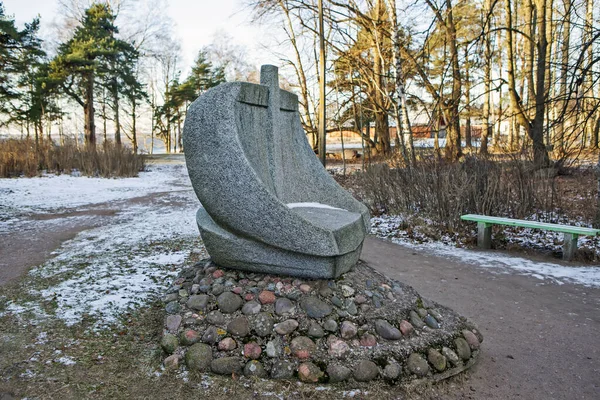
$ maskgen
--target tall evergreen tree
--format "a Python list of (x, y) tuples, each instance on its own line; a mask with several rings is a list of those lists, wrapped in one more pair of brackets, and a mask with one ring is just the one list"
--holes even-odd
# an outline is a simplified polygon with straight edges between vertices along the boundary
[[(225, 77), (224, 68), (213, 66), (208, 57), (207, 51), (201, 50), (197, 57), (189, 75), (184, 82), (180, 83), (178, 77), (173, 80), (166, 88), (165, 101), (163, 105), (156, 108), (155, 112), (156, 118), (156, 124), (159, 131), (158, 136), (162, 137), (169, 153), (172, 147), (182, 149), (181, 127), (185, 111), (190, 103), (195, 100), (198, 96), (210, 88), (216, 86), (225, 81)], [(172, 136), (176, 138), (172, 142)]]
[[(114, 138), (117, 145), (121, 145), (120, 101), (121, 95), (130, 100), (132, 92), (142, 90), (142, 86), (139, 82), (135, 73), (139, 59), (139, 52), (135, 49), (133, 45), (122, 40), (118, 40), (113, 37), (111, 52), (103, 59), (99, 66), (99, 74), (101, 75), (102, 85), (105, 86), (112, 100), (111, 105), (114, 117), (115, 133)], [(137, 149), (137, 143), (133, 147)], [(133, 97), (140, 97), (136, 95)]]
[(17, 86), (19, 90), (19, 101), (11, 114), (11, 119), (34, 127), (36, 142), (43, 138), (44, 128), (44, 120), (50, 121), (57, 116), (60, 112), (47, 85), (49, 70), (49, 65), (46, 58), (46, 54), (42, 48), (42, 41), (38, 36), (39, 20), (35, 19), (31, 24), (25, 24), (25, 34), (22, 39), (23, 49), (19, 58), (19, 72), (17, 82)]
[(114, 23), (115, 16), (109, 5), (96, 3), (86, 10), (84, 18), (71, 39), (59, 47), (57, 56), (51, 63), (51, 71), (50, 76), (52, 83), (81, 106), (84, 112), (84, 131), (86, 145), (91, 148), (95, 148), (96, 139), (95, 132), (94, 92), (97, 75), (109, 61), (115, 58), (126, 44), (114, 36), (119, 32)]
[(31, 125), (36, 126), (36, 133), (42, 129), (42, 120), (46, 111), (49, 107), (48, 95), (44, 85), (44, 77), (47, 72), (46, 55), (41, 46), (42, 42), (38, 35), (39, 29), (39, 19), (35, 19), (30, 23), (26, 23), (24, 28), (20, 30), (16, 27), (14, 19), (6, 15), (1, 1), (0, 4), (0, 114), (8, 117), (0, 125), (12, 123)]
[(10, 101), (18, 98), (18, 94), (13, 89), (11, 83), (12, 74), (18, 71), (18, 51), (21, 47), (20, 39), (22, 34), (15, 25), (15, 20), (5, 15), (4, 6), (0, 2), (0, 113), (5, 115), (10, 112)]
[(182, 98), (183, 101), (191, 102), (208, 89), (217, 85), (225, 81), (225, 75), (223, 67), (214, 67), (212, 63), (210, 62), (206, 51), (200, 50), (193, 66), (190, 74), (186, 80), (179, 86), (177, 95)]

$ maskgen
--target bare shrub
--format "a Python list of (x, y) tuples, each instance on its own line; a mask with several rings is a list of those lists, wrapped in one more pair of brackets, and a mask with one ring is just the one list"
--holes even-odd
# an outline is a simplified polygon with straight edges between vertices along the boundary
[(135, 176), (145, 168), (145, 156), (134, 153), (131, 148), (124, 146), (118, 146), (110, 142), (106, 142), (96, 150), (76, 147), (75, 143), (68, 142), (60, 146), (48, 141), (41, 142), (36, 146), (32, 140), (24, 140), (8, 139), (0, 142), (0, 177), (35, 176), (44, 170), (56, 173), (70, 173), (75, 170), (80, 171), (82, 175), (108, 177), (128, 177)]
[(452, 231), (458, 229), (461, 225), (460, 215), (472, 213), (517, 218), (527, 217), (533, 214), (554, 212), (562, 207), (556, 189), (554, 172), (533, 172), (531, 164), (515, 158), (504, 161), (495, 161), (470, 155), (459, 163), (448, 163), (441, 159), (433, 158), (421, 161), (412, 168), (393, 166), (383, 163), (370, 166), (365, 172), (356, 175), (354, 185), (356, 193), (371, 209), (372, 213), (377, 214), (381, 213), (417, 215), (430, 219), (436, 226)]

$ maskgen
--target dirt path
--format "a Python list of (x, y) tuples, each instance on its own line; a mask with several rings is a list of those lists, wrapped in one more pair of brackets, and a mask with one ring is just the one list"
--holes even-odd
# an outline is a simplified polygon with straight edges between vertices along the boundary
[[(0, 282), (0, 286), (8, 283), (23, 275), (29, 268), (41, 264), (51, 257), (51, 253), (60, 247), (62, 243), (75, 237), (78, 233), (101, 225), (109, 217), (114, 214), (117, 210), (107, 209), (100, 210), (90, 210), (82, 212), (70, 212), (58, 214), (40, 214), (34, 216), (29, 220), (23, 222), (18, 230), (0, 234)], [(51, 221), (55, 223), (44, 224), (35, 223), (37, 221)], [(73, 217), (85, 217), (83, 218), (71, 218)]]
[(412, 285), (422, 295), (456, 310), (476, 323), (484, 335), (483, 354), (464, 385), (450, 385), (434, 398), (456, 399), (600, 399), (600, 290), (577, 285), (545, 283), (533, 277), (508, 274), (496, 274), (469, 264), (462, 264), (426, 254), (379, 239), (368, 238), (361, 257), (372, 266), (391, 277)]
[[(59, 248), (64, 242), (74, 238), (77, 234), (86, 230), (109, 224), (112, 217), (129, 206), (164, 201), (169, 195), (177, 192), (157, 192), (152, 194), (129, 199), (91, 205), (82, 210), (72, 209), (58, 213), (49, 213), (33, 214), (20, 222), (18, 230), (0, 232), (0, 286), (4, 285), (15, 280), (25, 274), (29, 268), (42, 264), (52, 257), (52, 253)], [(178, 205), (177, 200), (169, 200), (169, 205)]]

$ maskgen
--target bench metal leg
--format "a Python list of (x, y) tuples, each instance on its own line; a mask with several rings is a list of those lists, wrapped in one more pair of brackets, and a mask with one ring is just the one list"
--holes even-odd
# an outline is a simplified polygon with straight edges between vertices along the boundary
[(477, 243), (479, 248), (484, 249), (491, 249), (491, 235), (492, 225), (484, 222), (477, 222), (478, 232), (478, 236)]
[(577, 248), (578, 234), (564, 233), (563, 252), (563, 259), (568, 261), (572, 260)]

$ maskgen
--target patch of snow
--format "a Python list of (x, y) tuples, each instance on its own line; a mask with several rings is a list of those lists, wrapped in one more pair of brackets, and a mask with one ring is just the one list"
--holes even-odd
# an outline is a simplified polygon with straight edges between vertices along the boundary
[(42, 309), (40, 304), (33, 301), (29, 301), (21, 303), (17, 303), (13, 301), (6, 302), (5, 310), (0, 313), (0, 317), (10, 314), (17, 315), (24, 315), (31, 314), (31, 320), (35, 321), (44, 320), (48, 317), (47, 313)]
[(517, 273), (561, 285), (565, 283), (574, 283), (589, 287), (600, 287), (600, 266), (571, 265), (567, 266), (555, 263), (530, 260), (525, 258), (492, 251), (470, 250), (457, 247), (456, 241), (448, 237), (444, 237), (441, 241), (433, 242), (425, 238), (419, 243), (415, 243), (414, 238), (409, 239), (406, 234), (401, 228), (406, 220), (400, 216), (382, 216), (371, 219), (372, 228), (371, 233), (400, 245), (444, 257), (471, 264), (483, 268), (492, 268), (501, 273)]
[(476, 251), (453, 247), (440, 243), (428, 243), (416, 244), (407, 240), (396, 238), (391, 238), (391, 242), (407, 247), (413, 248), (427, 253), (449, 258), (464, 262), (483, 268), (492, 268), (505, 273), (511, 273), (515, 272), (542, 280), (549, 280), (557, 284), (570, 283), (580, 284), (589, 287), (600, 287), (600, 267), (594, 266), (564, 266), (556, 263), (534, 261), (520, 257), (487, 251)]
[(185, 382), (189, 382), (189, 371), (185, 370), (178, 373), (177, 376)]
[(36, 338), (36, 343), (34, 344), (42, 345), (48, 342), (47, 333), (47, 332), (43, 331), (45, 332), (40, 332)]
[[(193, 219), (194, 207), (181, 207), (162, 210), (158, 210), (143, 206), (131, 208), (123, 218), (119, 218), (113, 224), (82, 232), (74, 239), (61, 248), (60, 254), (54, 261), (33, 270), (32, 273), (43, 277), (65, 274), (72, 276), (40, 292), (45, 299), (53, 299), (56, 303), (56, 316), (64, 320), (67, 325), (72, 325), (80, 321), (86, 315), (94, 315), (99, 324), (109, 324), (115, 322), (118, 315), (131, 308), (145, 304), (149, 299), (165, 289), (177, 272), (177, 268), (184, 260), (189, 251), (184, 250), (172, 252), (156, 253), (161, 248), (151, 249), (147, 247), (159, 241), (177, 238), (198, 239), (198, 234)], [(89, 264), (81, 269), (80, 260), (89, 260)], [(131, 255), (137, 253), (144, 254), (148, 255)]]
[(76, 364), (76, 362), (72, 357), (68, 356), (64, 356), (55, 360), (55, 362), (63, 364), (67, 366), (71, 366)]
[(155, 254), (150, 256), (138, 258), (137, 262), (147, 263), (151, 263), (163, 265), (178, 265), (182, 263), (185, 259), (187, 252), (179, 251), (180, 252), (175, 252), (163, 254)]
[(28, 369), (25, 372), (20, 374), (21, 379), (22, 378), (29, 379), (36, 377), (37, 375), (35, 372)]
[(266, 392), (262, 392), (258, 393), (259, 392), (254, 392), (255, 396), (258, 397), (276, 397), (276, 398), (281, 400), (285, 399), (285, 396), (279, 393), (277, 393), (269, 391), (264, 391)]
[[(29, 291), (38, 301), (22, 302), (8, 301), (2, 314), (21, 314), (32, 311), (39, 319), (46, 319), (48, 315), (41, 315), (40, 303), (52, 304), (54, 315), (69, 325), (77, 324), (85, 317), (91, 317), (99, 327), (115, 323), (121, 314), (133, 308), (142, 306), (163, 292), (170, 283), (191, 251), (201, 248), (198, 230), (194, 218), (198, 203), (189, 184), (185, 192), (170, 192), (177, 183), (182, 181), (180, 166), (163, 166), (157, 171), (146, 173), (139, 180), (143, 182), (136, 186), (129, 183), (125, 186), (120, 183), (129, 179), (113, 179), (101, 180), (105, 188), (110, 184), (117, 188), (128, 187), (121, 195), (140, 196), (140, 192), (134, 191), (134, 187), (151, 192), (159, 190), (163, 192), (155, 201), (129, 204), (121, 213), (111, 217), (109, 224), (81, 232), (56, 250), (53, 258), (41, 265), (30, 270), (29, 274), (38, 282)], [(165, 176), (175, 176), (167, 186)], [(47, 182), (54, 182), (53, 178), (38, 178)], [(71, 206), (80, 202), (76, 199), (67, 203)], [(35, 200), (28, 203), (26, 198), (25, 204), (35, 205)], [(70, 179), (91, 179), (64, 177)], [(67, 204), (54, 201), (53, 204)], [(152, 188), (156, 180), (158, 185)]]
[[(355, 389), (357, 390), (343, 391), (341, 393), (343, 397), (346, 397), (353, 398), (361, 394), (363, 392), (359, 389)], [(365, 394), (367, 393), (366, 391)]]
[(138, 177), (130, 178), (117, 178), (111, 179), (103, 178), (75, 177), (67, 175), (49, 175), (31, 178), (22, 178), (0, 179), (0, 220), (7, 219), (15, 212), (46, 212), (59, 209), (79, 207), (86, 205), (99, 204), (119, 200), (123, 200), (139, 197), (158, 192), (170, 192), (179, 190), (183, 187), (190, 187), (189, 179), (184, 165), (152, 165), (147, 172), (140, 172)]
[[(60, 226), (82, 224), (87, 221), (91, 221), (96, 217), (92, 215), (77, 215), (73, 216), (67, 216), (59, 218), (44, 219), (38, 220), (32, 220), (19, 217), (11, 218), (5, 221), (0, 221), (0, 234), (9, 234), (17, 229), (20, 231), (31, 232), (33, 236), (39, 231), (38, 227), (42, 224), (50, 228)], [(0, 220), (2, 217), (2, 208), (0, 205)]]
[(343, 209), (324, 204), (313, 202), (303, 202), (301, 203), (289, 203), (286, 205), (290, 208), (304, 208), (302, 207), (311, 208), (315, 208), (332, 209), (341, 210)]
[(201, 377), (200, 385), (202, 388), (207, 389), (213, 384), (213, 380), (212, 379), (209, 375), (205, 374), (204, 373)]

